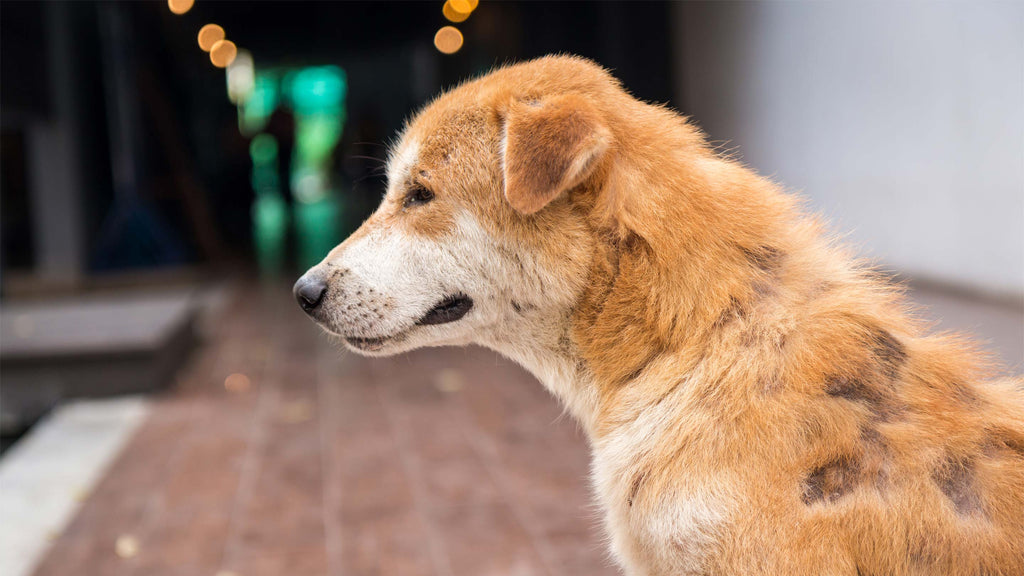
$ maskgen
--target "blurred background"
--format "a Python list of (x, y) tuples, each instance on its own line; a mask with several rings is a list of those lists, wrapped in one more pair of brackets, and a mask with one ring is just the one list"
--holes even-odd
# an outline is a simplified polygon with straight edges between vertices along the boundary
[(163, 0), (148, 2), (2, 2), (0, 15), (0, 574), (435, 574), (612, 574), (588, 498), (586, 442), (536, 382), (519, 368), (482, 349), (422, 351), (395, 359), (368, 361), (337, 351), (305, 318), (288, 293), (292, 280), (359, 225), (381, 199), (387, 145), (412, 113), (440, 91), (503, 63), (559, 52), (586, 56), (613, 70), (635, 97), (672, 106), (693, 119), (717, 146), (806, 198), (845, 238), (909, 285), (911, 296), (940, 327), (974, 333), (1017, 375), (1024, 360), (1024, 4), (1016, 2), (502, 2), (494, 1), (352, 2)]

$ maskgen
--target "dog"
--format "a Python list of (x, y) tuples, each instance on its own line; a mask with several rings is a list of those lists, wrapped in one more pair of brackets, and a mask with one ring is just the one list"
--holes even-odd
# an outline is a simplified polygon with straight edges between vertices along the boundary
[(634, 99), (604, 68), (580, 58), (559, 55), (500, 68), (437, 97), (409, 122), (387, 162), (388, 188), (379, 210), (295, 284), (295, 296), (306, 313), (360, 355), (385, 356), (426, 346), (481, 344), (525, 365), (565, 406), (587, 433), (593, 453), (592, 479), (614, 557), (627, 575), (1024, 575), (1024, 381), (994, 377), (997, 368), (964, 337), (931, 333), (909, 312), (897, 286), (831, 239), (824, 226), (793, 197), (732, 159), (716, 155), (701, 132), (676, 112)]

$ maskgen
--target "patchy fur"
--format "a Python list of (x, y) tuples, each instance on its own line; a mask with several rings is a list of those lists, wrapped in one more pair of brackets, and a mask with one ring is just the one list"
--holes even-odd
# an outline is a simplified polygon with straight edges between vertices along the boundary
[[(593, 481), (615, 557), (628, 575), (729, 574), (1024, 575), (1024, 387), (1020, 379), (991, 380), (982, 354), (956, 335), (930, 334), (908, 313), (897, 289), (834, 243), (794, 198), (740, 164), (715, 154), (699, 131), (671, 110), (637, 101), (600, 67), (576, 57), (550, 57), (500, 69), (444, 94), (413, 118), (389, 164), (389, 190), (380, 208), (356, 233), (307, 274), (330, 278), (316, 319), (342, 338), (377, 338), (373, 354), (391, 354), (421, 346), (476, 342), (493, 348), (530, 368), (586, 429), (594, 452)], [(472, 297), (473, 308), (457, 321), (435, 325), (416, 323), (434, 304), (455, 293)], [(410, 202), (415, 186), (430, 187), (430, 202)]]

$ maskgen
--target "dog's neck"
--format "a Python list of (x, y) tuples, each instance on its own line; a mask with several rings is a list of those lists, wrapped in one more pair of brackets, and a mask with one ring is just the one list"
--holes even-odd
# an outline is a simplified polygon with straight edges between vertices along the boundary
[(598, 389), (588, 368), (571, 336), (570, 321), (567, 316), (547, 315), (539, 312), (520, 319), (520, 323), (510, 333), (489, 335), (481, 344), (498, 352), (526, 368), (558, 399), (589, 436), (595, 429), (598, 412)]
[[(609, 400), (657, 360), (671, 354), (681, 368), (697, 365), (711, 335), (728, 312), (761, 297), (765, 282), (778, 283), (774, 268), (789, 248), (787, 240), (797, 213), (793, 201), (779, 192), (772, 183), (714, 154), (694, 141), (666, 142), (664, 149), (689, 150), (670, 160), (681, 166), (664, 172), (655, 167), (633, 166), (622, 156), (610, 162), (570, 198), (590, 219), (592, 250), (590, 269), (577, 300), (562, 314), (537, 314), (482, 342), (526, 367), (554, 393), (592, 436), (606, 427), (606, 419), (630, 418), (625, 414), (608, 415)], [(685, 140), (693, 135), (680, 131)]]

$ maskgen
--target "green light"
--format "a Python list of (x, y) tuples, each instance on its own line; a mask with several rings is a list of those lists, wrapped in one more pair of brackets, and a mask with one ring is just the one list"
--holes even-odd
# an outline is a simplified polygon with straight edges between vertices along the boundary
[(250, 144), (250, 155), (254, 165), (277, 164), (278, 145), (274, 137), (268, 134), (264, 133), (255, 136)]
[(334, 66), (307, 68), (295, 73), (287, 82), (292, 103), (298, 113), (318, 112), (335, 108), (340, 108), (347, 91), (347, 82), (344, 71)]
[(337, 223), (339, 219), (341, 208), (340, 204), (335, 198), (325, 196), (314, 202), (296, 204), (294, 210), (295, 226), (297, 233), (300, 265), (304, 268), (311, 267), (321, 260), (339, 241), (339, 232)]
[[(344, 71), (334, 66), (321, 66), (294, 70), (276, 69), (255, 72), (251, 90), (245, 98), (237, 98), (240, 130), (252, 139), (249, 150), (253, 164), (252, 185), (257, 197), (253, 207), (254, 242), (261, 269), (267, 274), (277, 274), (283, 269), (288, 228), (293, 225), (300, 264), (304, 267), (314, 264), (340, 240), (339, 220), (347, 205), (332, 177), (332, 155), (340, 142), (346, 117), (344, 104), (347, 92), (347, 80)], [(294, 146), (290, 159), (281, 159), (279, 144), (271, 134), (262, 133), (276, 109), (283, 106), (294, 111)], [(279, 165), (283, 161), (290, 161), (289, 182), (280, 182)], [(289, 206), (284, 195), (290, 193), (296, 201)]]
[(272, 193), (258, 194), (252, 209), (254, 232), (254, 242), (260, 269), (265, 275), (274, 276), (279, 274), (283, 268), (285, 240), (289, 219), (287, 206), (280, 194)]
[(251, 94), (239, 109), (241, 113), (240, 122), (240, 128), (244, 134), (254, 134), (265, 128), (269, 118), (279, 104), (279, 90), (278, 81), (275, 75), (262, 72), (256, 73)]

